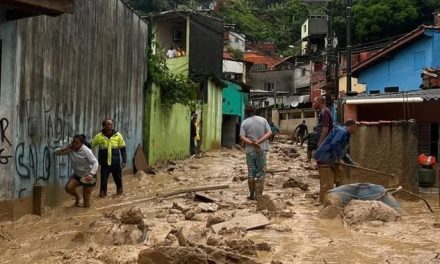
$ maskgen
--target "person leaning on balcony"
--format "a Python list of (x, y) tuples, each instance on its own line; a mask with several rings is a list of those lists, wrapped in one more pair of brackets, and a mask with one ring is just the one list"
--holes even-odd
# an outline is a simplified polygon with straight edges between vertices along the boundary
[(99, 147), (98, 156), (98, 160), (101, 167), (100, 197), (105, 197), (107, 194), (107, 186), (108, 178), (111, 172), (117, 188), (117, 195), (123, 194), (122, 175), (122, 168), (124, 168), (126, 163), (126, 148), (124, 139), (120, 132), (115, 131), (113, 128), (113, 121), (110, 119), (105, 119), (102, 123), (102, 130), (93, 138), (91, 143), (93, 148), (97, 146)]
[(318, 148), (329, 133), (333, 126), (333, 121), (330, 110), (326, 106), (326, 100), (324, 96), (319, 96), (314, 99), (313, 106), (312, 106), (315, 111), (318, 111), (318, 117), (317, 124), (314, 128), (312, 133), (309, 135), (308, 142), (307, 155), (309, 162), (312, 157), (312, 152)]
[(55, 149), (54, 153), (57, 155), (68, 155), (71, 161), (73, 172), (65, 186), (65, 191), (75, 197), (75, 207), (79, 206), (80, 197), (76, 189), (76, 188), (83, 185), (83, 193), (84, 207), (88, 209), (91, 205), (90, 199), (92, 190), (96, 184), (96, 175), (98, 168), (98, 162), (90, 148), (87, 145), (85, 136), (79, 134), (74, 136), (71, 143), (64, 147)]
[(168, 59), (173, 58), (175, 58), (177, 56), (177, 52), (175, 48), (174, 49), (173, 45), (170, 45), (170, 46), (166, 54), (166, 55)]
[(344, 124), (344, 126), (335, 125), (329, 134), (315, 152), (314, 157), (318, 164), (320, 179), (320, 190), (319, 201), (322, 203), (328, 190), (332, 189), (334, 185), (339, 186), (343, 184), (343, 182), (345, 171), (342, 165), (345, 163), (349, 164), (358, 165), (351, 158), (348, 152), (350, 137), (356, 132), (357, 126), (356, 122), (353, 120), (347, 120)]
[(248, 168), (248, 185), (250, 193), (249, 199), (254, 200), (259, 200), (262, 196), (264, 184), (264, 179), (266, 172), (266, 153), (269, 148), (268, 139), (272, 134), (271, 129), (267, 121), (262, 117), (256, 116), (256, 110), (252, 105), (245, 108), (245, 113), (247, 117), (242, 123), (240, 130), (240, 138), (245, 145), (246, 155), (246, 161)]

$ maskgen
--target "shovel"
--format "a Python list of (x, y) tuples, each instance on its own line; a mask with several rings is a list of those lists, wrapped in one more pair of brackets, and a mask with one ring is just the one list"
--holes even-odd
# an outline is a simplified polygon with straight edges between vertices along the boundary
[(397, 176), (394, 174), (389, 173), (377, 170), (364, 167), (357, 165), (345, 163), (342, 163), (342, 165), (356, 169), (358, 169), (366, 171), (371, 172), (388, 176), (392, 177), (390, 184), (391, 185), (397, 185), (399, 184), (399, 180)]

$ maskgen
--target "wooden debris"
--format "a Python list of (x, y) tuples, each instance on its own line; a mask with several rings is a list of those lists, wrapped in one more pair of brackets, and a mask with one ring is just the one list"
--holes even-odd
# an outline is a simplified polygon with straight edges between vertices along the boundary
[(225, 189), (229, 188), (229, 185), (213, 185), (211, 186), (206, 186), (190, 188), (186, 188), (169, 192), (167, 193), (157, 195), (163, 197), (165, 197), (163, 198), (176, 195), (184, 193), (192, 192), (203, 191), (212, 190)]
[(216, 202), (216, 199), (213, 198), (207, 195), (199, 193), (196, 192), (194, 198), (194, 200), (198, 200), (199, 201), (208, 203), (212, 203)]

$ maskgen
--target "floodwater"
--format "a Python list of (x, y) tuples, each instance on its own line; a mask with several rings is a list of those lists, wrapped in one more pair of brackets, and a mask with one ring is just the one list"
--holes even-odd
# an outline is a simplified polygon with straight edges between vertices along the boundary
[[(248, 183), (233, 178), (247, 176), (243, 150), (221, 149), (194, 158), (161, 164), (157, 167), (155, 175), (135, 175), (128, 174), (124, 176), (125, 194), (121, 196), (112, 196), (102, 199), (97, 197), (97, 190), (94, 191), (92, 209), (72, 208), (73, 201), (69, 201), (57, 208), (47, 209), (42, 217), (27, 215), (15, 222), (0, 223), (0, 263), (137, 263), (137, 256), (142, 249), (172, 243), (164, 239), (171, 230), (184, 226), (189, 231), (187, 237), (190, 241), (205, 244), (208, 237), (213, 236), (213, 231), (205, 225), (210, 214), (221, 215), (227, 219), (236, 216), (256, 213), (255, 203), (246, 200)], [(433, 224), (440, 221), (437, 214), (431, 214), (422, 202), (402, 202), (402, 219), (397, 222), (364, 223), (358, 226), (346, 226), (341, 219), (330, 220), (317, 218), (320, 207), (310, 195), (318, 191), (317, 171), (305, 161), (305, 149), (282, 143), (276, 143), (268, 159), (268, 170), (291, 169), (287, 172), (268, 174), (264, 192), (280, 199), (292, 213), (292, 217), (270, 217), (271, 224), (263, 229), (249, 231), (240, 237), (257, 242), (268, 242), (271, 246), (271, 251), (259, 251), (251, 257), (259, 263), (270, 263), (275, 260), (287, 263), (440, 263), (439, 230)], [(197, 211), (197, 203), (187, 193), (158, 199), (157, 194), (184, 188), (229, 183), (229, 189), (205, 192), (220, 204), (219, 212), (211, 213)], [(136, 240), (139, 230), (121, 229), (121, 213), (130, 209), (139, 210), (144, 217), (147, 239), (141, 242)], [(196, 215), (192, 220), (185, 220), (184, 214), (171, 210), (175, 202), (193, 209)], [(297, 188), (282, 188), (282, 184), (291, 177), (309, 185), (309, 191), (303, 191)], [(437, 195), (426, 196), (436, 213), (440, 212)], [(114, 184), (109, 182), (109, 194), (115, 193)], [(237, 238), (236, 234), (222, 234), (223, 240), (229, 236)]]

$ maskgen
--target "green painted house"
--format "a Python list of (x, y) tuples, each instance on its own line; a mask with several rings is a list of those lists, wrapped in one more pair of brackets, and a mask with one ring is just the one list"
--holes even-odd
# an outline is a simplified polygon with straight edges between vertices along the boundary
[[(197, 99), (199, 103), (197, 109), (190, 109), (185, 106), (176, 104), (171, 107), (161, 104), (161, 87), (153, 83), (148, 88), (145, 111), (144, 142), (148, 163), (153, 164), (159, 161), (182, 158), (190, 154), (190, 120), (192, 110), (198, 114), (198, 134), (201, 140), (197, 141), (199, 150), (209, 150), (221, 147), (222, 104), (224, 83), (221, 81), (222, 67), (223, 37), (223, 27), (219, 22), (196, 12), (176, 11), (170, 11), (151, 17), (153, 52), (167, 58), (167, 66), (173, 74), (183, 74), (197, 84)], [(170, 58), (167, 54), (171, 46), (177, 51)]]
[(223, 116), (222, 125), (222, 146), (231, 146), (239, 142), (239, 136), (238, 138), (240, 124), (245, 119), (244, 110), (245, 106), (248, 104), (249, 92), (249, 86), (241, 82), (236, 81), (232, 80), (223, 80), (228, 85), (223, 91), (223, 101), (222, 112)]

